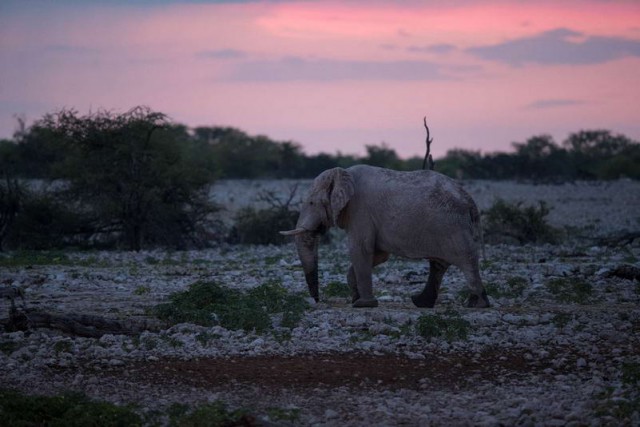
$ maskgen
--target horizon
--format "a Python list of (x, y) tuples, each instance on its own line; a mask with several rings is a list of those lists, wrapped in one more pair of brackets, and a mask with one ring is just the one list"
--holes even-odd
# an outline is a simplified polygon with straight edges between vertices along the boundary
[(640, 136), (640, 3), (631, 1), (613, 3), (598, 0), (517, 2), (509, 1), (440, 1), (376, 2), (200, 1), (150, 0), (136, 3), (64, 0), (54, 4), (44, 1), (5, 1), (0, 10), (0, 138), (10, 138), (17, 125), (14, 115), (25, 116), (28, 125), (45, 114), (68, 106), (82, 113), (100, 108), (123, 112), (136, 105), (146, 105), (189, 127), (216, 126), (237, 128), (251, 135), (264, 135), (275, 141), (293, 141), (301, 146), (305, 154), (336, 153), (363, 155), (365, 146), (385, 143), (402, 158), (425, 156), (423, 116), (431, 129), (433, 158), (443, 157), (450, 148), (488, 153), (513, 151), (512, 144), (545, 133), (559, 143), (579, 130), (605, 129), (638, 141)]

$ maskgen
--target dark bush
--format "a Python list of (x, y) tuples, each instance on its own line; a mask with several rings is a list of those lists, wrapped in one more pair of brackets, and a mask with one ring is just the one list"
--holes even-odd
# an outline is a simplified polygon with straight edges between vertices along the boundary
[(67, 246), (87, 246), (94, 229), (91, 218), (69, 203), (65, 203), (54, 192), (46, 193), (29, 192), (24, 195), (21, 202), (20, 210), (16, 216), (6, 240), (8, 248), (25, 250), (55, 249)]
[(293, 203), (297, 189), (297, 185), (290, 189), (288, 197), (285, 201), (272, 191), (264, 191), (257, 195), (257, 201), (267, 205), (267, 208), (260, 209), (250, 206), (239, 210), (235, 216), (235, 222), (228, 236), (227, 242), (237, 244), (257, 244), (264, 245), (273, 244), (278, 245), (290, 242), (290, 240), (278, 232), (295, 228), (298, 216)]
[(297, 219), (299, 213), (284, 209), (277, 209), (271, 208), (258, 210), (252, 207), (247, 207), (240, 210), (235, 217), (235, 224), (231, 230), (228, 240), (230, 243), (251, 244), (259, 244), (263, 245), (272, 244), (278, 245), (286, 243), (291, 240), (282, 235), (278, 231), (294, 229)]
[(498, 243), (507, 243), (515, 240), (518, 244), (533, 243), (556, 243), (559, 239), (559, 231), (548, 224), (546, 218), (550, 211), (546, 204), (541, 200), (537, 206), (523, 206), (522, 202), (512, 203), (498, 199), (491, 208), (484, 212), (485, 239), (489, 242)]

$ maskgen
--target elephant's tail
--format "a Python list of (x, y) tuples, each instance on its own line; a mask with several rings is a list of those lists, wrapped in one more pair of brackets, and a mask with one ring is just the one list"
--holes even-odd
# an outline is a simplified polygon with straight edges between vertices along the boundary
[(481, 220), (481, 216), (477, 207), (474, 203), (471, 207), (470, 212), (470, 216), (473, 233), (474, 240), (479, 244), (482, 252), (482, 258), (486, 260), (485, 248), (483, 234), (482, 224)]

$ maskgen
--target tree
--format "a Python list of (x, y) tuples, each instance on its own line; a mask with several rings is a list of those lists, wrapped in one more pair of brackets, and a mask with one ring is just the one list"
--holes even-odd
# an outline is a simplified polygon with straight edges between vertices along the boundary
[(362, 162), (369, 165), (392, 169), (401, 169), (401, 161), (395, 151), (389, 147), (386, 143), (383, 143), (378, 146), (374, 145), (366, 145), (367, 156), (361, 160)]
[[(585, 130), (572, 134), (564, 141), (563, 145), (567, 148), (576, 167), (578, 178), (587, 179), (593, 179), (604, 178), (600, 170), (604, 167), (608, 178), (616, 176), (612, 166), (616, 164), (622, 165), (627, 163), (624, 157), (623, 153), (633, 152), (633, 146), (639, 145), (623, 135), (615, 135), (607, 130)], [(608, 166), (604, 165), (613, 158), (619, 156), (623, 156)]]
[(191, 144), (185, 127), (171, 125), (165, 115), (143, 107), (136, 107), (123, 114), (100, 111), (81, 116), (75, 110), (63, 110), (46, 116), (37, 123), (37, 127), (50, 130), (63, 145), (66, 158), (56, 166), (60, 176), (68, 181), (67, 193), (69, 198), (77, 201), (93, 216), (97, 232), (119, 234), (129, 249), (139, 251), (145, 242), (183, 244), (185, 236), (193, 234), (199, 222), (204, 220), (214, 209), (208, 200), (209, 187), (213, 180), (213, 171), (208, 163), (210, 157), (203, 147)]
[(25, 191), (15, 177), (15, 170), (17, 158), (17, 152), (13, 143), (9, 141), (3, 140), (0, 143), (0, 251), (3, 251), (3, 243), (10, 232), (16, 216), (20, 209), (23, 196)]

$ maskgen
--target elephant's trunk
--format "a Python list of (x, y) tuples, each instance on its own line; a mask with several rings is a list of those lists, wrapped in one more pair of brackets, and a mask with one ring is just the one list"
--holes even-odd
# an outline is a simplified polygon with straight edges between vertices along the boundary
[(303, 269), (310, 294), (317, 303), (319, 300), (318, 262), (318, 248), (319, 236), (315, 233), (309, 232), (305, 232), (295, 236), (295, 241), (297, 250)]

